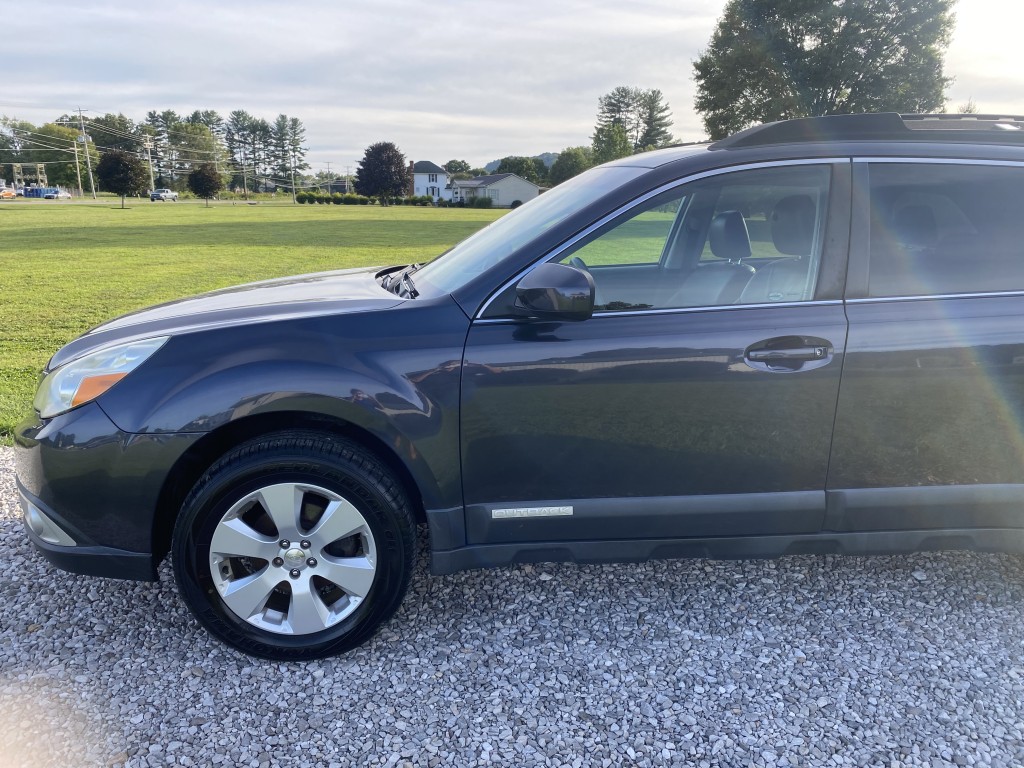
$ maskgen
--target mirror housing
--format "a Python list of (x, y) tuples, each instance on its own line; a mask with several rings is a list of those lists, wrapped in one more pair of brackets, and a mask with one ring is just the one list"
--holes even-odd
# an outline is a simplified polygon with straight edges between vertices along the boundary
[(545, 262), (523, 277), (516, 287), (516, 307), (532, 317), (548, 320), (581, 321), (591, 318), (594, 309), (595, 299), (595, 284), (590, 273), (565, 264)]

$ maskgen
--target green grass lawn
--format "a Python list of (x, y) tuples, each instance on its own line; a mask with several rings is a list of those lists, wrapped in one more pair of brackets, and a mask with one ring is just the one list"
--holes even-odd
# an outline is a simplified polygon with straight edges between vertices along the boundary
[(129, 201), (126, 211), (113, 207), (113, 201), (78, 203), (22, 200), (0, 204), (0, 444), (10, 444), (13, 427), (28, 412), (40, 369), (58, 347), (99, 322), (144, 306), (229, 285), (286, 275), (359, 266), (407, 263), (430, 259), (504, 213), (497, 210), (360, 206), (215, 204), (208, 209), (198, 203), (156, 203)]

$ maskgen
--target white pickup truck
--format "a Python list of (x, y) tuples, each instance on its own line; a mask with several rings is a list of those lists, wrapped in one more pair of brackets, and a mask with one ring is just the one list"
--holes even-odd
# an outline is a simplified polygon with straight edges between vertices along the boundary
[(151, 202), (160, 201), (165, 201), (170, 200), (176, 202), (178, 198), (178, 193), (169, 189), (157, 189), (150, 192), (150, 198)]

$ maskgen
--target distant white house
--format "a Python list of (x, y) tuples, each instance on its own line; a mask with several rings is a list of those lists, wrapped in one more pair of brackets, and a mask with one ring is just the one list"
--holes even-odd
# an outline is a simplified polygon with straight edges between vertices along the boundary
[(410, 164), (410, 186), (409, 195), (414, 196), (429, 195), (435, 202), (439, 200), (452, 200), (451, 178), (447, 171), (440, 166), (430, 161), (421, 161)]
[(539, 186), (511, 173), (503, 173), (484, 176), (463, 180), (456, 180), (451, 183), (452, 201), (469, 203), (475, 197), (489, 197), (494, 207), (510, 207), (516, 200), (525, 203), (539, 195)]

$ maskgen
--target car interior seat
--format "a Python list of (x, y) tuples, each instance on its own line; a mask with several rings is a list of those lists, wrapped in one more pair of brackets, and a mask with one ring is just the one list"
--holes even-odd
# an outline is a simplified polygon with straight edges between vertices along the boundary
[(809, 274), (812, 251), (814, 247), (817, 216), (817, 209), (813, 199), (808, 194), (786, 196), (777, 201), (770, 217), (771, 236), (775, 249), (785, 256), (760, 268), (744, 289), (738, 303), (769, 303), (810, 300), (813, 286), (809, 285)]
[(665, 302), (668, 307), (709, 306), (735, 303), (755, 272), (753, 267), (741, 261), (751, 256), (751, 247), (747, 227), (741, 212), (730, 210), (715, 215), (710, 225), (708, 236), (711, 252), (720, 260), (700, 263), (686, 275), (680, 288)]

